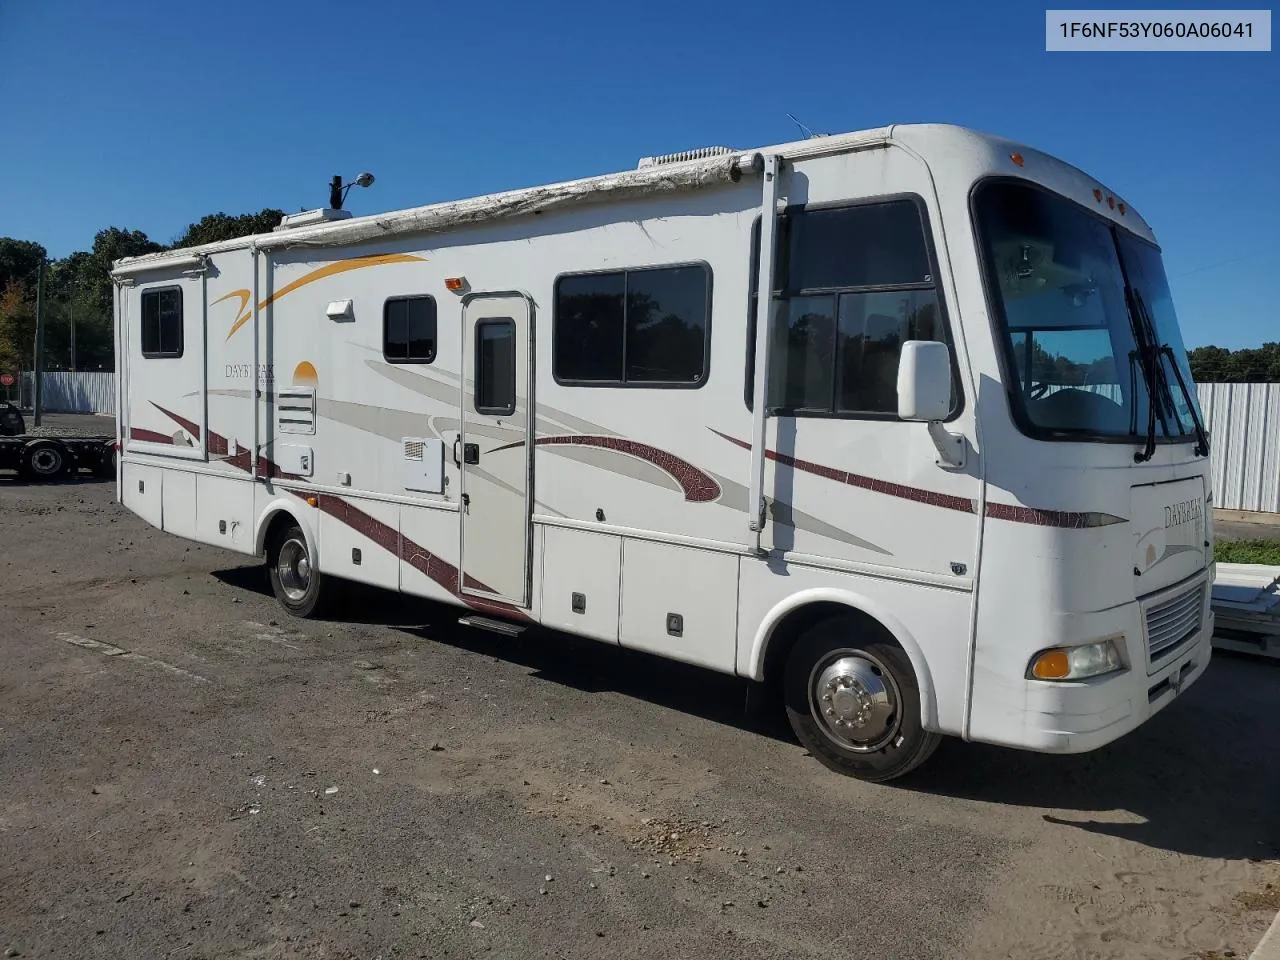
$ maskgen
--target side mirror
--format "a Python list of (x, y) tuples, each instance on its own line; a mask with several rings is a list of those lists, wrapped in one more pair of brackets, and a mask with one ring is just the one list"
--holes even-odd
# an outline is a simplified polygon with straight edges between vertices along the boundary
[(899, 363), (897, 382), (898, 415), (901, 420), (934, 422), (944, 420), (950, 412), (952, 391), (950, 349), (943, 342), (911, 340), (903, 343)]

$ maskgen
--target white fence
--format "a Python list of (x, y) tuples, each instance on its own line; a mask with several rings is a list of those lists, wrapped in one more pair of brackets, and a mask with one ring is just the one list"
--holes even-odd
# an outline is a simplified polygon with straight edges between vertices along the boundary
[(1272, 513), (1280, 513), (1280, 383), (1235, 383), (1227, 384), (1199, 383), (1197, 390), (1210, 434), (1213, 478), (1214, 506), (1219, 509)]
[[(45, 412), (64, 412), (116, 414), (115, 376), (113, 372), (80, 371), (76, 372), (45, 372), (42, 377), (42, 405)], [(33, 402), (34, 375), (29, 371), (22, 374), (20, 406), (29, 408)], [(18, 389), (15, 384), (14, 392), (16, 396)]]
[[(1280, 383), (1264, 384), (1235, 383), (1231, 384), (1200, 383), (1196, 386), (1211, 436), (1213, 483), (1216, 508), (1256, 512), (1280, 513)], [(115, 413), (114, 373), (108, 372), (49, 372), (44, 375), (44, 408), (50, 412)], [(31, 403), (32, 373), (24, 373), (20, 398), (24, 407)], [(11, 393), (16, 401), (18, 389), (16, 385)]]

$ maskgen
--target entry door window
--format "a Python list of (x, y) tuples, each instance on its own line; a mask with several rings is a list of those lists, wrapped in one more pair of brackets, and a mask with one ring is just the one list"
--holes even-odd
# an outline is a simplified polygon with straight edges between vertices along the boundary
[(516, 330), (514, 321), (509, 317), (479, 320), (475, 328), (475, 363), (474, 408), (477, 413), (490, 416), (509, 416), (514, 414), (516, 406)]

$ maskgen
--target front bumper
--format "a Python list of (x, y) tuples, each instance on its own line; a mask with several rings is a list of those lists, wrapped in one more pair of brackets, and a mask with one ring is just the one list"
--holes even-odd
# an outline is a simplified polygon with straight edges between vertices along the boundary
[[(1139, 605), (1131, 605), (1126, 633), (1127, 669), (1111, 675), (1075, 682), (1056, 682), (1016, 679), (977, 678), (968, 739), (1039, 752), (1067, 754), (1089, 752), (1124, 736), (1173, 702), (1201, 676), (1211, 659), (1214, 618), (1206, 599), (1200, 630), (1150, 672), (1141, 633)], [(1106, 632), (1092, 629), (1097, 623), (1090, 623), (1088, 633), (1101, 636)], [(1137, 636), (1132, 627), (1138, 619)]]

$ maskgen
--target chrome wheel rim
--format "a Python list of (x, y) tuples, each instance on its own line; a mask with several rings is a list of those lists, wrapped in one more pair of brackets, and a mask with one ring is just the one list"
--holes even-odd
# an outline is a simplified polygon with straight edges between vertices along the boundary
[(305, 596), (310, 583), (311, 569), (305, 542), (298, 538), (290, 538), (280, 548), (277, 563), (277, 575), (283, 591), (289, 599), (296, 602)]
[(31, 464), (34, 471), (41, 474), (50, 474), (57, 471), (61, 463), (61, 457), (57, 452), (46, 448), (36, 451), (32, 457)]
[(822, 733), (839, 748), (858, 753), (871, 753), (881, 749), (894, 740), (901, 726), (901, 697), (897, 686), (885, 664), (865, 650), (844, 649), (830, 652), (815, 664), (809, 678), (809, 702), (812, 715)]

